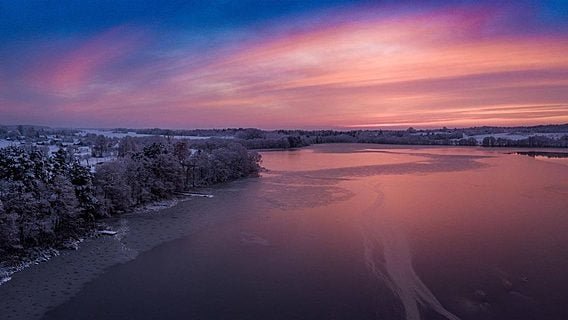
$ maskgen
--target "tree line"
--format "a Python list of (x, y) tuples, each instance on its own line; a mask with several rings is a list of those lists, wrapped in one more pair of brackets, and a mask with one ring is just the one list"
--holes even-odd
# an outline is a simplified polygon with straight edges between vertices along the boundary
[(36, 148), (26, 149), (18, 147), (0, 148), (0, 252), (13, 252), (40, 245), (55, 245), (71, 237), (77, 237), (93, 227), (97, 219), (122, 213), (142, 204), (172, 197), (176, 194), (190, 189), (229, 181), (259, 173), (261, 157), (257, 152), (247, 150), (243, 145), (231, 141), (209, 140), (205, 142), (171, 141), (164, 139), (147, 139), (123, 138), (118, 148), (122, 151), (118, 159), (97, 165), (94, 173), (74, 159), (63, 147), (50, 157)]
[[(352, 130), (348, 131), (326, 130), (280, 130), (268, 132), (255, 129), (257, 132), (247, 129), (234, 137), (250, 149), (280, 149), (295, 148), (314, 144), (331, 143), (363, 143), (409, 145), (438, 145), (461, 146), (506, 147), (545, 147), (568, 148), (568, 134), (563, 135), (553, 138), (542, 135), (535, 135), (520, 139), (512, 139), (501, 137), (488, 136), (479, 141), (473, 137), (466, 135), (466, 131), (470, 133), (491, 132), (492, 128), (454, 129), (444, 128), (438, 131), (428, 130), (417, 130), (410, 128), (406, 130), (390, 130), (386, 131), (380, 130)], [(535, 134), (528, 132), (524, 132), (528, 134)]]

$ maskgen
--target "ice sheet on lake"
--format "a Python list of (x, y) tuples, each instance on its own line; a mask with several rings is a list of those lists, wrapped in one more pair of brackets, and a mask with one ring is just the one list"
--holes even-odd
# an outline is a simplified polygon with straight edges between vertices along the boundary
[[(418, 276), (413, 268), (411, 251), (405, 235), (395, 223), (386, 217), (380, 215), (382, 196), (378, 194), (376, 201), (364, 214), (371, 223), (363, 230), (364, 246), (364, 257), (368, 268), (373, 276), (378, 280), (386, 284), (401, 300), (407, 320), (422, 320), (420, 309), (425, 307), (434, 311), (449, 320), (459, 320), (459, 318), (447, 310), (443, 306)], [(382, 254), (378, 251), (382, 248)]]

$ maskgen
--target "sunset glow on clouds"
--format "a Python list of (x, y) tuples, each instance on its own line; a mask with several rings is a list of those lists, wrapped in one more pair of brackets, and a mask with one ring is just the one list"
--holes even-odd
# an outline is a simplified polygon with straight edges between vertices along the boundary
[[(462, 4), (450, 5), (430, 3), (427, 7), (359, 4), (335, 4), (288, 11), (282, 16), (270, 11), (259, 17), (246, 17), (208, 28), (180, 23), (164, 24), (157, 18), (142, 17), (113, 21), (96, 27), (78, 25), (79, 32), (39, 32), (10, 37), (0, 49), (0, 123), (29, 123), (68, 126), (99, 127), (171, 127), (175, 128), (234, 127), (286, 128), (421, 127), (568, 123), (568, 30), (562, 16), (568, 20), (567, 6), (520, 1), (512, 4)], [(180, 16), (163, 15), (170, 20), (183, 19), (183, 10), (173, 8)], [(203, 9), (204, 16), (212, 11)]]

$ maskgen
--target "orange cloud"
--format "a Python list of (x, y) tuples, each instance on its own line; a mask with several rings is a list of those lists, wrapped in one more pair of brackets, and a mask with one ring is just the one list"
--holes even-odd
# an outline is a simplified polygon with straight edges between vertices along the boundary
[(245, 43), (237, 50), (232, 49), (221, 52), (178, 52), (175, 56), (147, 61), (142, 65), (135, 65), (124, 73), (115, 71), (104, 77), (111, 65), (139, 48), (140, 39), (121, 28), (111, 30), (66, 53), (39, 73), (38, 82), (52, 95), (65, 97), (53, 103), (55, 111), (73, 119), (95, 120), (102, 125), (111, 126), (223, 127), (230, 126), (252, 126), (268, 128), (289, 127), (364, 127), (387, 126), (395, 127), (497, 125), (524, 125), (568, 122), (568, 42), (559, 37), (494, 35), (486, 33), (502, 14), (485, 8), (472, 12), (453, 8), (435, 13), (401, 15), (325, 25)]
[[(444, 12), (429, 16), (412, 16), (384, 21), (369, 21), (339, 25), (302, 33), (251, 46), (200, 69), (181, 74), (172, 87), (208, 97), (216, 105), (230, 107), (236, 98), (256, 103), (252, 109), (269, 111), (259, 120), (271, 126), (375, 126), (383, 123), (409, 125), (441, 124), (448, 125), (493, 124), (553, 122), (568, 122), (568, 55), (568, 43), (554, 38), (531, 37), (486, 38), (476, 32), (482, 20), (478, 17), (461, 20)], [(459, 113), (460, 108), (493, 108), (507, 105), (507, 117), (484, 113)], [(518, 108), (540, 104), (557, 106), (552, 110), (540, 109), (532, 113), (514, 111)], [(419, 114), (430, 114), (431, 110), (444, 110), (434, 119)]]

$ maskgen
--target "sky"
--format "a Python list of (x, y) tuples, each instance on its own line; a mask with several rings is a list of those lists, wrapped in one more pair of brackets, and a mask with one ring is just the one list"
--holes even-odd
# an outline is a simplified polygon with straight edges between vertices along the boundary
[(267, 129), (284, 128), (406, 128), (461, 127), (491, 125), (507, 126), (568, 123), (568, 0), (470, 1), (311, 1), (305, 0), (173, 1), (65, 0), (21, 1), (0, 0), (0, 124), (31, 124), (61, 127), (198, 128), (255, 127)]

